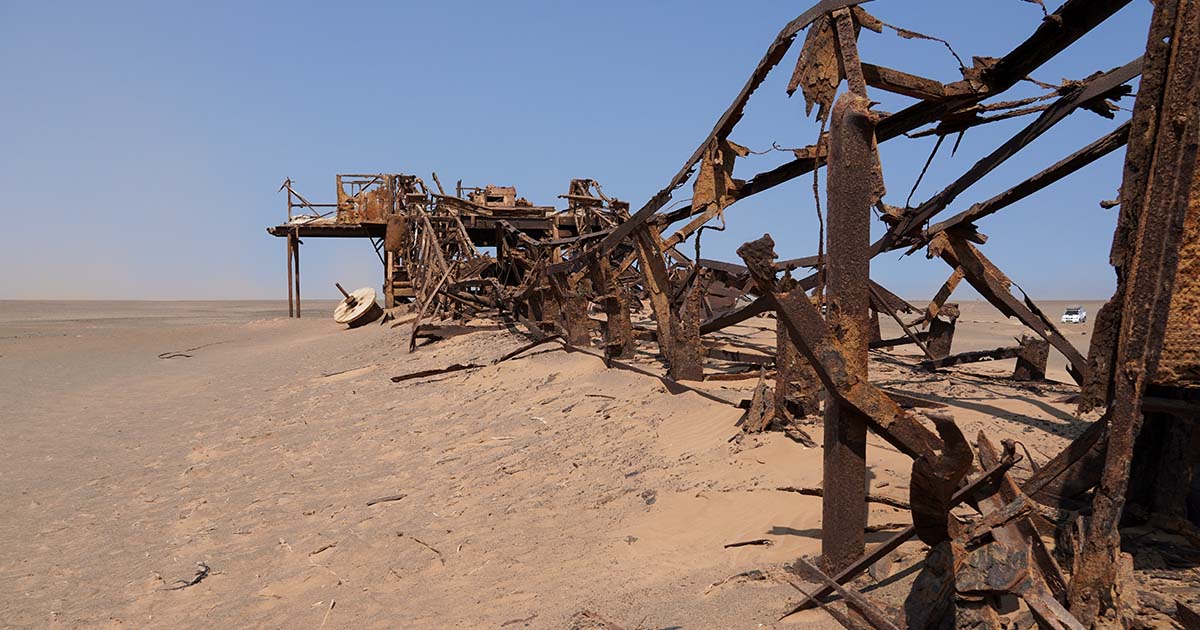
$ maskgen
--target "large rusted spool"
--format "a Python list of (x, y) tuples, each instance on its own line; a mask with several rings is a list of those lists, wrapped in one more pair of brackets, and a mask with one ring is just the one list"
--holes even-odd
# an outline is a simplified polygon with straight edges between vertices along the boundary
[(376, 303), (376, 293), (374, 289), (369, 287), (361, 288), (351, 293), (347, 293), (338, 283), (337, 287), (345, 297), (335, 308), (333, 315), (335, 322), (346, 325), (350, 328), (358, 327), (375, 321), (383, 315), (383, 309)]

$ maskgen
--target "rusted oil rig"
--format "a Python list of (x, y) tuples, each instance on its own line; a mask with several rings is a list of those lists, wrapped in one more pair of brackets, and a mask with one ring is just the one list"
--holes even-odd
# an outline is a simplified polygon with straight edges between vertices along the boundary
[[(908, 39), (928, 36), (885, 24), (853, 0), (823, 0), (783, 27), (732, 103), (666, 186), (633, 213), (590, 180), (572, 180), (563, 211), (528, 205), (510, 188), (458, 189), (454, 196), (431, 192), (419, 178), (406, 175), (339, 176), (336, 216), (293, 218), (293, 208), (320, 210), (286, 185), (290, 221), (269, 231), (288, 240), (289, 270), (297, 269), (300, 237), (353, 236), (373, 238), (385, 267), (387, 305), (415, 301), (410, 350), (424, 319), (490, 315), (514, 322), (538, 344), (553, 340), (582, 351), (597, 342), (613, 366), (640, 342), (656, 343), (672, 381), (704, 380), (706, 357), (774, 370), (773, 389), (761, 382), (743, 428), (788, 430), (801, 415), (823, 415), (823, 554), (819, 568), (798, 560), (797, 570), (823, 585), (795, 609), (824, 606), (847, 628), (1000, 627), (1014, 597), (1045, 628), (1130, 627), (1137, 613), (1129, 605), (1119, 524), (1134, 519), (1200, 542), (1200, 493), (1195, 480), (1200, 402), (1200, 142), (1200, 1), (1157, 0), (1142, 56), (1116, 68), (1043, 88), (1039, 96), (1005, 100), (1014, 86), (1122, 8), (1129, 0), (1067, 0), (1012, 50), (997, 57), (975, 57), (960, 81), (945, 83), (859, 59), (858, 37), (892, 28)], [(1121, 148), (1126, 156), (1111, 258), (1118, 280), (1116, 292), (1096, 317), (1095, 334), (1086, 357), (987, 255), (983, 220)], [(1021, 479), (1012, 470), (1019, 457), (1012, 443), (995, 444), (983, 433), (970, 442), (944, 409), (888, 394), (870, 382), (869, 351), (902, 344), (918, 346), (929, 369), (996, 356), (1017, 357), (1016, 379), (1043, 379), (1050, 346), (1067, 358), (1081, 410), (1102, 409), (1105, 413), (1068, 446)], [(699, 257), (699, 235), (740, 201), (824, 168), (824, 250), (805, 258), (777, 261), (770, 235), (742, 245), (738, 264)], [(730, 139), (747, 102), (802, 32), (806, 36), (787, 91), (799, 91), (822, 124), (817, 140), (777, 167), (744, 180), (733, 178), (734, 164), (748, 152)], [(1023, 117), (1030, 122), (922, 203), (887, 204), (877, 144), (915, 136), (949, 137), (970, 128)], [(866, 432), (873, 431), (913, 459), (911, 490), (912, 525), (868, 550), (865, 543)], [(1098, 138), (1083, 138), (1074, 152), (1051, 156), (1046, 167), (995, 196), (960, 204), (973, 185), (1070, 115), (1115, 116), (1116, 102), (1133, 96), (1132, 117)], [(957, 310), (949, 298), (963, 281), (1029, 332), (1019, 345), (986, 353), (951, 353)], [(869, 261), (882, 253), (920, 251), (947, 264), (948, 279), (927, 306), (912, 305), (869, 278)], [(913, 536), (930, 549), (903, 610), (889, 610), (847, 584)], [(704, 337), (766, 312), (778, 322), (775, 354), (717, 348)], [(913, 101), (896, 113), (872, 110), (873, 90), (902, 95)], [(634, 327), (629, 311), (648, 301), (654, 326)], [(691, 179), (691, 203), (667, 210), (672, 194)], [(1180, 602), (1173, 623), (1196, 628), (1197, 612)], [(895, 320), (904, 337), (880, 339), (879, 318)], [(887, 226), (882, 239), (869, 240), (873, 210)], [(691, 257), (679, 248), (691, 238), (696, 246)]]
[[(287, 192), (287, 222), (267, 229), (271, 235), (287, 239), (289, 315), (300, 317), (299, 247), (303, 238), (369, 238), (383, 265), (385, 309), (415, 300), (419, 301), (433, 276), (450, 271), (450, 263), (463, 263), (466, 267), (455, 267), (456, 276), (498, 277), (502, 270), (493, 265), (504, 257), (506, 240), (519, 234), (532, 239), (571, 242), (571, 238), (615, 224), (621, 217), (616, 213), (627, 211), (627, 204), (607, 198), (594, 180), (572, 180), (567, 194), (568, 208), (561, 212), (550, 206), (536, 206), (517, 194), (514, 186), (463, 187), (459, 180), (455, 195), (446, 195), (434, 174), (439, 192), (432, 192), (420, 177), (403, 174), (340, 174), (336, 176), (337, 203), (313, 203), (295, 189), (289, 178), (279, 189)], [(497, 256), (484, 256), (479, 248), (496, 248)]]

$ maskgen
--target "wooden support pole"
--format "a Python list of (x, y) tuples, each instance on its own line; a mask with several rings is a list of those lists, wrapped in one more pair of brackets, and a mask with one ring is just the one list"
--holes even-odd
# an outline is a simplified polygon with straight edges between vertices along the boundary
[[(829, 325), (844, 350), (847, 371), (853, 380), (866, 382), (869, 344), (871, 331), (869, 311), (870, 297), (869, 282), (871, 209), (882, 196), (884, 187), (874, 133), (876, 117), (869, 109), (869, 99), (855, 93), (844, 93), (835, 103), (831, 117), (829, 160), (827, 180), (828, 208), (827, 280)], [(825, 493), (822, 506), (822, 558), (826, 569), (836, 573), (849, 566), (863, 554), (868, 513), (866, 507), (866, 445), (867, 419), (851, 405), (838, 401), (825, 407), (823, 476)], [(857, 56), (846, 58), (846, 40), (841, 37), (845, 65), (857, 65)]]

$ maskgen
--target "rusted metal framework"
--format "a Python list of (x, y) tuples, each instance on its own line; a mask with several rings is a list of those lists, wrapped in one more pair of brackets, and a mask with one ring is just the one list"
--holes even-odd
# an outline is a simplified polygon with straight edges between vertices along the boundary
[[(1000, 57), (976, 57), (959, 82), (944, 83), (859, 59), (857, 40), (865, 32), (890, 28), (853, 0), (823, 0), (783, 27), (730, 106), (668, 184), (634, 213), (591, 180), (571, 181), (564, 210), (532, 205), (504, 186), (431, 193), (420, 179), (405, 175), (339, 176), (337, 216), (293, 219), (270, 233), (286, 237), (298, 304), (298, 246), (300, 236), (350, 235), (377, 238), (386, 257), (388, 307), (408, 298), (417, 304), (408, 347), (414, 350), (422, 322), (435, 317), (493, 314), (516, 323), (539, 343), (553, 337), (576, 349), (598, 344), (610, 362), (632, 354), (639, 341), (654, 341), (673, 381), (704, 380), (706, 357), (735, 362), (761, 378), (745, 420), (746, 430), (778, 429), (812, 444), (796, 418), (824, 414), (823, 546), (820, 567), (798, 564), (822, 586), (795, 609), (827, 604), (823, 599), (837, 592), (849, 609), (836, 615), (848, 627), (1001, 627), (1001, 601), (1015, 595), (1043, 628), (1126, 627), (1132, 614), (1122, 599), (1120, 519), (1132, 511), (1162, 527), (1194, 533), (1198, 515), (1187, 508), (1197, 460), (1185, 445), (1194, 443), (1200, 408), (1200, 181), (1196, 168), (1200, 98), (1200, 4), (1194, 0), (1157, 0), (1144, 58), (1047, 89), (1040, 97), (1003, 100), (1015, 85), (1127, 4), (1129, 0), (1067, 0), (1014, 49)], [(1118, 290), (1099, 315), (1092, 346), (1086, 358), (986, 254), (979, 222), (1127, 145), (1113, 258)], [(870, 381), (868, 352), (902, 344), (916, 345), (928, 370), (986, 358), (1017, 358), (1016, 380), (1043, 380), (1051, 346), (1067, 358), (1069, 372), (1082, 389), (1081, 408), (1105, 408), (1103, 417), (1027, 479), (1017, 479), (1011, 469), (1019, 458), (1011, 442), (996, 446), (983, 433), (970, 443), (944, 409), (915, 413), (923, 402), (883, 391)], [(739, 247), (742, 265), (700, 257), (701, 231), (723, 228), (731, 205), (825, 167), (825, 243), (816, 256), (779, 261), (770, 234)], [(827, 131), (784, 164), (745, 180), (733, 178), (734, 164), (749, 151), (730, 139), (748, 101), (803, 31), (806, 35), (787, 91), (800, 91)], [(928, 199), (901, 207), (887, 203), (877, 144), (903, 137), (939, 136), (1023, 115), (1030, 122)], [(942, 218), (972, 186), (1065, 118), (1082, 109), (1109, 118), (1140, 75), (1132, 119), (997, 195)], [(910, 503), (913, 525), (866, 550), (866, 432), (872, 431), (913, 459)], [(951, 354), (957, 309), (949, 299), (962, 281), (1030, 331), (1015, 347)], [(903, 611), (887, 611), (845, 584), (915, 535), (931, 548)], [(898, 249), (946, 262), (950, 276), (926, 307), (915, 307), (869, 278), (870, 259)], [(769, 311), (778, 319), (775, 352), (710, 344), (704, 337)], [(870, 96), (875, 90), (904, 95), (914, 102), (897, 112), (874, 112)], [(882, 315), (896, 321), (905, 336), (881, 340), (877, 326)], [(691, 179), (692, 200), (681, 208), (665, 210), (673, 194)], [(635, 326), (629, 312), (646, 304), (653, 327)], [(869, 241), (873, 210), (887, 226), (881, 239)], [(1048, 524), (1065, 544), (1053, 552), (1042, 541)], [(317, 208), (286, 185), (290, 207)], [(966, 521), (951, 511), (964, 503), (977, 513)], [(774, 368), (774, 390), (767, 388), (767, 367)], [(691, 238), (694, 255), (679, 250)], [(926, 37), (900, 28), (905, 37)]]
[[(599, 204), (585, 207), (577, 200), (571, 200), (567, 209), (560, 211), (550, 206), (535, 206), (517, 195), (514, 187), (488, 186), (480, 188), (458, 186), (457, 195), (445, 195), (435, 173), (438, 192), (431, 191), (420, 177), (404, 174), (344, 174), (336, 176), (336, 203), (313, 203), (295, 189), (289, 178), (279, 189), (287, 192), (288, 222), (268, 228), (268, 234), (286, 239), (288, 259), (289, 315), (300, 316), (299, 249), (301, 238), (369, 238), (384, 268), (383, 292), (387, 309), (405, 302), (425, 303), (439, 296), (438, 279), (499, 276), (499, 267), (511, 263), (504, 254), (506, 240), (517, 231), (526, 239), (564, 239), (564, 244), (615, 223), (608, 198), (598, 198)], [(593, 180), (573, 180), (568, 198), (599, 187)], [(484, 256), (480, 247), (496, 247), (498, 256)], [(522, 272), (508, 274), (508, 279), (518, 283)]]

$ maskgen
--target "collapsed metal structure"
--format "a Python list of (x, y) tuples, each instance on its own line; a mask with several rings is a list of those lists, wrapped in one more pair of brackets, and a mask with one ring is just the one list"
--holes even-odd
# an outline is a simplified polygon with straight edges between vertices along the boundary
[[(410, 300), (416, 304), (409, 345), (413, 350), (422, 323), (432, 318), (492, 314), (514, 321), (539, 343), (553, 336), (578, 349), (592, 345), (594, 327), (607, 360), (632, 356), (638, 341), (655, 341), (673, 381), (704, 380), (706, 357), (758, 369), (774, 366), (774, 389), (761, 383), (744, 424), (748, 430), (776, 427), (802, 434), (797, 418), (824, 414), (823, 566), (803, 569), (824, 586), (795, 609), (826, 605), (824, 598), (838, 593), (848, 608), (828, 608), (846, 627), (923, 628), (952, 624), (999, 628), (1002, 597), (1018, 596), (1043, 628), (1119, 627), (1128, 623), (1118, 525), (1124, 514), (1193, 535), (1200, 515), (1187, 508), (1193, 486), (1200, 385), (1200, 184), (1195, 158), (1200, 137), (1200, 3), (1190, 0), (1157, 1), (1144, 56), (1115, 69), (1050, 87), (1034, 98), (998, 100), (1035, 70), (1126, 5), (1129, 0), (1068, 0), (1008, 55), (974, 59), (959, 81), (947, 84), (859, 59), (859, 33), (893, 28), (906, 38), (927, 36), (884, 24), (853, 0), (823, 0), (785, 26), (713, 129), (663, 189), (631, 215), (627, 204), (604, 194), (593, 180), (572, 180), (563, 210), (534, 206), (503, 187), (433, 192), (412, 175), (339, 176), (336, 214), (292, 216), (293, 207), (317, 209), (287, 183), (290, 222), (268, 231), (288, 239), (289, 285), (299, 315), (298, 245), (307, 236), (369, 236), (384, 265), (387, 307)], [(1119, 287), (1097, 318), (1092, 345), (1086, 358), (985, 254), (979, 222), (1122, 147), (1127, 147), (1119, 219), (1111, 253)], [(1069, 373), (1081, 387), (1080, 409), (1105, 409), (1102, 418), (1025, 480), (1010, 473), (1019, 458), (1011, 442), (996, 446), (983, 433), (971, 444), (943, 409), (915, 416), (912, 401), (884, 392), (869, 381), (868, 352), (901, 344), (917, 345), (930, 369), (984, 358), (1017, 357), (1016, 379), (1043, 379), (1050, 346), (1067, 358)], [(777, 260), (770, 234), (739, 247), (742, 265), (700, 258), (699, 238), (732, 204), (824, 167), (826, 171), (825, 251), (804, 259)], [(807, 33), (788, 91), (800, 90), (823, 124), (819, 140), (778, 167), (742, 181), (733, 177), (735, 162), (749, 152), (729, 139), (750, 97), (803, 31)], [(1020, 115), (1033, 120), (923, 203), (901, 207), (887, 204), (877, 144), (904, 137), (944, 136)], [(1133, 93), (1130, 82), (1141, 76), (1131, 119), (1007, 190), (940, 219), (971, 186), (1071, 114), (1083, 109), (1113, 119), (1114, 101)], [(912, 458), (912, 525), (867, 551), (866, 438), (869, 429)], [(1006, 316), (1020, 321), (1031, 333), (1015, 347), (951, 355), (957, 307), (947, 300), (963, 280)], [(903, 611), (889, 612), (845, 584), (914, 536), (931, 548)], [(900, 249), (945, 261), (950, 276), (928, 305), (918, 309), (869, 278), (869, 262), (877, 255)], [(775, 356), (751, 349), (733, 351), (705, 342), (705, 336), (770, 311), (778, 320)], [(900, 94), (916, 101), (896, 113), (872, 111), (871, 90)], [(673, 193), (691, 179), (692, 199), (682, 208), (664, 211)], [(905, 334), (900, 339), (880, 339), (879, 317), (892, 318)], [(654, 327), (635, 326), (629, 312), (648, 301)], [(873, 209), (887, 226), (882, 239), (869, 241)], [(966, 521), (951, 512), (965, 503), (977, 513)], [(1049, 533), (1062, 541), (1053, 552), (1042, 540)], [(679, 250), (694, 237), (693, 257)]]

